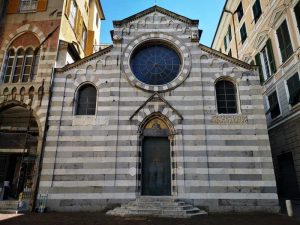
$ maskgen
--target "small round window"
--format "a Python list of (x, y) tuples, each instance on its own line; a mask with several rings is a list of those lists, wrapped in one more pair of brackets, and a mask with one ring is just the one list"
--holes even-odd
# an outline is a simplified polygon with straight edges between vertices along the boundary
[(135, 50), (131, 58), (130, 64), (132, 72), (138, 80), (146, 84), (151, 85), (163, 85), (169, 83), (175, 79), (178, 75), (181, 69), (181, 60), (179, 56), (175, 50), (163, 44), (155, 44), (150, 43), (150, 44), (143, 45)]

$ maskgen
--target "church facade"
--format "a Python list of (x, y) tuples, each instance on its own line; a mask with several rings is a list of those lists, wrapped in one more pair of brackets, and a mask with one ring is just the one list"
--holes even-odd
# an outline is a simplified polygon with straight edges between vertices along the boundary
[(47, 207), (51, 210), (98, 210), (113, 204), (129, 202), (143, 196), (170, 196), (213, 211), (276, 211), (278, 207), (275, 178), (258, 75), (254, 68), (250, 65), (211, 49), (199, 43), (201, 33), (198, 29), (199, 21), (189, 19), (157, 6), (155, 6), (120, 21), (114, 21), (114, 29), (111, 33), (113, 45), (83, 59), (55, 71), (53, 81), (53, 92), (49, 109), (49, 124), (45, 146), (39, 189), (40, 194), (48, 193)]

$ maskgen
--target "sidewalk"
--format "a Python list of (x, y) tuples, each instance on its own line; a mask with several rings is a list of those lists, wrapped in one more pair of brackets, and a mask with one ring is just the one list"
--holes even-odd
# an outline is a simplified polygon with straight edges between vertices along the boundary
[(0, 214), (0, 225), (138, 225), (209, 225), (300, 225), (300, 222), (294, 219), (289, 218), (286, 216), (270, 214), (262, 214), (258, 213), (254, 214), (210, 214), (207, 216), (194, 217), (191, 219), (174, 219), (164, 218), (142, 217), (124, 217), (126, 218), (107, 216), (101, 212), (86, 213), (84, 212), (76, 212), (72, 213), (55, 213), (35, 214), (35, 213), (9, 218), (11, 215)]

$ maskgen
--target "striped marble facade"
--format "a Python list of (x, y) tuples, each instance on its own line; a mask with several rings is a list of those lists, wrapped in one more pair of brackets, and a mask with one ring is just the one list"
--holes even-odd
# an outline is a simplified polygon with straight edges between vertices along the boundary
[[(253, 210), (276, 211), (278, 205), (275, 180), (259, 79), (256, 72), (250, 65), (224, 55), (199, 43), (198, 21), (190, 20), (156, 6), (121, 21), (114, 21), (113, 45), (80, 61), (55, 71), (53, 83), (53, 95), (50, 103), (49, 122), (40, 183), (39, 193), (49, 193), (48, 206), (50, 210), (92, 210), (101, 209), (111, 204), (121, 203), (136, 199), (141, 193), (141, 143), (140, 128), (154, 115), (159, 115), (174, 128), (171, 143), (172, 181), (172, 196), (209, 209), (209, 211), (249, 211)], [(134, 78), (129, 67), (129, 60), (133, 49), (141, 43), (149, 40), (154, 41), (163, 40), (177, 48), (183, 58), (183, 69), (180, 75), (168, 85), (159, 87), (146, 86)], [(214, 83), (220, 78), (228, 79), (236, 83), (239, 106), (238, 114), (230, 115), (217, 115)], [(76, 93), (82, 84), (92, 83), (98, 89), (96, 116), (76, 116), (74, 112), (76, 104)]]

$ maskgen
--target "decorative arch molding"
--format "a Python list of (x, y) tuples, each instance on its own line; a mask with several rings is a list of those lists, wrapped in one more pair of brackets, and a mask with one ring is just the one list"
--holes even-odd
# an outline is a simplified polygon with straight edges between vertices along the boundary
[(240, 83), (241, 79), (240, 77), (236, 76), (237, 75), (233, 73), (227, 74), (229, 75), (225, 75), (218, 73), (213, 76), (212, 75), (211, 82), (215, 85), (218, 81), (223, 80), (227, 80), (232, 82), (236, 85)]
[[(167, 118), (170, 123), (171, 124), (175, 127), (180, 124), (183, 119), (183, 118), (180, 113), (169, 104), (166, 100), (161, 97), (156, 93), (150, 97), (130, 118), (130, 120), (134, 122), (139, 128), (143, 122), (144, 123), (145, 119), (150, 118), (151, 115), (160, 115), (165, 118)], [(173, 134), (177, 134), (175, 130), (172, 130)], [(155, 101), (152, 101), (154, 97), (156, 97)]]
[(76, 92), (82, 85), (89, 84), (93, 85), (98, 91), (99, 87), (100, 83), (101, 85), (99, 78), (94, 76), (86, 76), (80, 75), (82, 76), (78, 76), (74, 81), (74, 90), (72, 91)]
[(265, 31), (260, 32), (257, 36), (254, 42), (253, 48), (257, 50), (261, 49), (264, 43), (267, 41), (268, 37), (268, 30), (263, 30)]
[(138, 133), (141, 134), (142, 134), (146, 127), (152, 120), (156, 119), (156, 118), (160, 120), (167, 126), (170, 133), (168, 134), (173, 135), (177, 134), (176, 133), (176, 131), (174, 121), (169, 120), (168, 117), (160, 112), (154, 112), (144, 117), (144, 118), (138, 125)]
[(28, 110), (32, 109), (32, 115), (35, 119), (36, 122), (38, 126), (39, 133), (39, 137), (41, 137), (43, 136), (44, 126), (41, 122), (45, 120), (45, 118), (41, 116), (42, 114), (39, 109), (34, 108), (27, 104), (19, 101), (13, 100), (9, 101), (8, 101), (0, 103), (0, 112), (4, 111), (13, 107), (19, 106), (24, 108)]
[(286, 9), (286, 7), (284, 3), (283, 5), (281, 5), (275, 9), (273, 11), (269, 22), (269, 26), (273, 28), (274, 28), (276, 24), (284, 13), (284, 12)]
[[(138, 36), (128, 44), (127, 48), (124, 51), (124, 55), (122, 63), (124, 72), (128, 81), (131, 85), (148, 92), (165, 92), (174, 89), (186, 80), (190, 73), (191, 69), (191, 57), (189, 49), (178, 39), (174, 36), (161, 32), (149, 32)], [(175, 79), (169, 83), (162, 85), (150, 85), (143, 83), (136, 78), (132, 72), (130, 67), (130, 63), (131, 55), (133, 54), (134, 50), (143, 45), (149, 42), (162, 42), (168, 45), (173, 47), (178, 52), (181, 57), (182, 62), (182, 66), (181, 70)]]
[(4, 40), (3, 44), (2, 44), (0, 52), (0, 55), (4, 55), (4, 54), (6, 50), (11, 44), (15, 39), (27, 32), (31, 32), (39, 39), (40, 43), (46, 38), (43, 32), (37, 27), (30, 24), (25, 24), (27, 25), (24, 25), (15, 30), (14, 32), (10, 34), (6, 40)]

